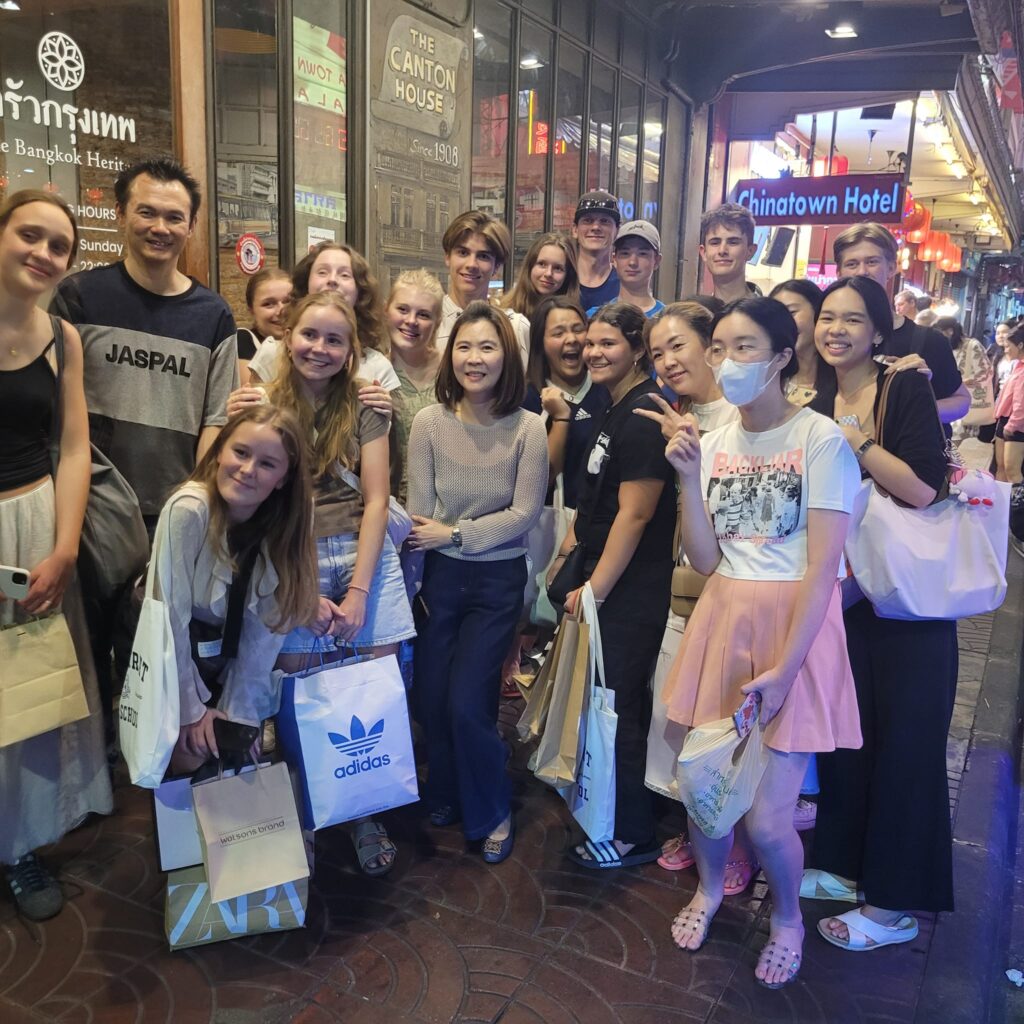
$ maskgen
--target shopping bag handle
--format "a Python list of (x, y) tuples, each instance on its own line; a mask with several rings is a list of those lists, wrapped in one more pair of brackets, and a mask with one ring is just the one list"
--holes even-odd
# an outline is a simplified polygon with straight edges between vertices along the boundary
[(591, 672), (591, 687), (598, 684), (606, 691), (604, 663), (598, 614), (598, 605), (589, 579), (584, 585), (581, 591), (580, 602), (580, 619), (588, 625)]

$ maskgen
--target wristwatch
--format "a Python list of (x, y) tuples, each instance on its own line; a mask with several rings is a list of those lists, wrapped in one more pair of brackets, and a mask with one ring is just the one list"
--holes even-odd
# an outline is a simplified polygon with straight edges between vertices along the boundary
[(458, 525), (456, 525), (451, 529), (450, 541), (457, 549), (461, 549), (463, 542), (461, 531)]
[(854, 453), (858, 461), (862, 460), (865, 454), (870, 448), (876, 444), (876, 441), (872, 438), (867, 438)]

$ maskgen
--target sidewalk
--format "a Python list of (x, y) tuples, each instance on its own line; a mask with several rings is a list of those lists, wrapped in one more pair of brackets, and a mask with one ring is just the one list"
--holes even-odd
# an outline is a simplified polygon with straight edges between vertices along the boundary
[[(777, 993), (757, 987), (752, 972), (769, 927), (763, 881), (747, 896), (727, 899), (700, 954), (686, 955), (672, 945), (669, 924), (696, 884), (694, 871), (668, 873), (655, 865), (602, 875), (575, 868), (562, 854), (573, 838), (561, 800), (526, 774), (522, 750), (513, 758), (518, 832), (514, 856), (496, 869), (465, 848), (458, 829), (432, 829), (415, 806), (387, 816), (401, 854), (387, 878), (373, 881), (359, 874), (350, 841), (341, 829), (319, 834), (307, 929), (169, 953), (163, 934), (164, 878), (156, 868), (149, 794), (119, 785), (116, 815), (81, 827), (50, 853), (71, 898), (62, 915), (38, 928), (18, 920), (7, 897), (0, 897), (0, 1022), (18, 1024), (29, 1021), (255, 1024), (282, 1022), (368, 1024), (465, 1021), (510, 1024), (647, 1024), (680, 1021), (738, 1024), (753, 1022), (983, 1024), (989, 997), (1017, 998), (1001, 971), (1024, 964), (1024, 921), (1018, 922), (1016, 962), (1003, 962), (1015, 837), (1005, 817), (1017, 813), (1016, 764), (1006, 738), (1016, 732), (1024, 567), (1011, 553), (1011, 591), (1003, 611), (961, 624), (961, 673), (948, 757), (955, 830), (958, 911), (937, 920), (924, 916), (915, 942), (861, 957), (833, 948), (816, 937), (814, 923), (839, 905), (804, 903), (807, 940), (799, 983)], [(515, 706), (504, 707), (503, 724), (514, 721)]]

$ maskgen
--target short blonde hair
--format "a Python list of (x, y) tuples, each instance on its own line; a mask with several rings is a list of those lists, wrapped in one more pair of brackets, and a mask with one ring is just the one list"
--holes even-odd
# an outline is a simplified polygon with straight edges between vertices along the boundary
[(837, 268), (841, 265), (843, 253), (848, 249), (863, 242), (868, 242), (878, 247), (883, 253), (891, 265), (895, 266), (897, 259), (897, 244), (892, 234), (881, 225), (872, 221), (853, 225), (840, 233), (833, 242), (833, 257)]

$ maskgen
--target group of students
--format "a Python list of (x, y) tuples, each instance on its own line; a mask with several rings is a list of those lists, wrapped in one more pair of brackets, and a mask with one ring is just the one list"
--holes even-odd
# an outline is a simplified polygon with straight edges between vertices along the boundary
[[(762, 298), (742, 278), (754, 239), (750, 212), (730, 204), (704, 215), (700, 245), (718, 294), (662, 306), (649, 290), (661, 254), (657, 230), (645, 221), (622, 224), (616, 198), (600, 191), (581, 197), (572, 238), (545, 234), (532, 247), (504, 304), (488, 301), (489, 282), (512, 257), (508, 228), (479, 210), (455, 217), (443, 238), (449, 288), (422, 269), (400, 274), (385, 298), (363, 256), (344, 244), (322, 243), (288, 277), (270, 270), (250, 280), (251, 329), (200, 338), (196, 318), (226, 311), (173, 267), (198, 211), (198, 189), (184, 170), (164, 159), (123, 171), (116, 189), (129, 255), (124, 263), (72, 276), (57, 289), (67, 354), (59, 391), (50, 359), (54, 324), (37, 303), (72, 266), (79, 233), (70, 209), (51, 192), (17, 192), (0, 209), (0, 559), (31, 570), (29, 598), (0, 603), (2, 624), (63, 606), (75, 637), (92, 713), (87, 720), (0, 751), (0, 805), (10, 823), (0, 853), (21, 912), (41, 918), (60, 910), (59, 888), (32, 852), (112, 804), (90, 646), (74, 618), (76, 541), (89, 488), (89, 433), (126, 475), (157, 538), (149, 568), (171, 613), (183, 710), (172, 766), (186, 772), (218, 753), (213, 723), (219, 716), (257, 726), (277, 711), (280, 675), (358, 651), (381, 658), (414, 638), (412, 707), (423, 731), (427, 768), (424, 798), (433, 826), (460, 825), (492, 865), (510, 856), (516, 836), (505, 744), (496, 727), (503, 664), (521, 625), (528, 574), (528, 537), (557, 486), (575, 515), (548, 581), (578, 545), (599, 612), (605, 677), (617, 710), (615, 840), (572, 847), (574, 862), (597, 870), (657, 860), (672, 871), (697, 864), (699, 888), (671, 926), (680, 949), (700, 949), (725, 893), (741, 891), (762, 868), (773, 896), (771, 934), (756, 967), (757, 981), (776, 989), (797, 977), (803, 943), (800, 896), (859, 903), (818, 926), (826, 941), (851, 950), (909, 941), (918, 930), (910, 911), (952, 908), (951, 841), (943, 755), (958, 671), (955, 623), (882, 620), (863, 598), (842, 606), (843, 543), (862, 476), (918, 508), (934, 500), (946, 472), (944, 426), (965, 411), (953, 356), (894, 320), (886, 288), (895, 270), (895, 242), (879, 225), (854, 225), (835, 240), (840, 279), (823, 293), (806, 281), (789, 281)], [(752, 690), (760, 693), (768, 767), (751, 809), (731, 839), (711, 840), (692, 826), (664, 845), (656, 840), (655, 797), (645, 784), (652, 705), (651, 672), (667, 629), (683, 629), (679, 655), (655, 694), (673, 722), (689, 727), (729, 716)], [(236, 581), (246, 589), (238, 656), (208, 672), (196, 641), (221, 625)], [(385, 873), (397, 855), (382, 821), (365, 820), (349, 829), (364, 872)], [(822, 780), (810, 871), (793, 823), (811, 756)], [(670, 621), (671, 573), (681, 558), (709, 579), (689, 621)], [(403, 501), (414, 525), (400, 553), (388, 533), (391, 496)], [(99, 313), (95, 303), (121, 295), (142, 310), (133, 327), (121, 306)], [(889, 379), (884, 448), (875, 442), (882, 384)], [(60, 421), (59, 455), (51, 481), (50, 431)], [(177, 409), (163, 382), (185, 375)], [(582, 603), (578, 587), (564, 601), (569, 615)], [(185, 473), (176, 453), (193, 443)], [(171, 317), (186, 299), (196, 315)]]

